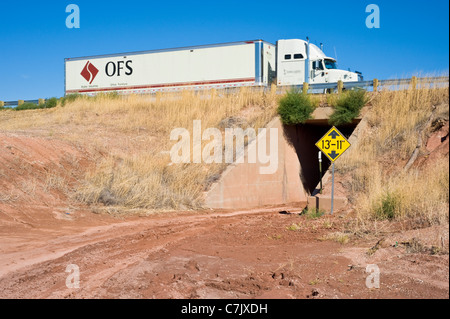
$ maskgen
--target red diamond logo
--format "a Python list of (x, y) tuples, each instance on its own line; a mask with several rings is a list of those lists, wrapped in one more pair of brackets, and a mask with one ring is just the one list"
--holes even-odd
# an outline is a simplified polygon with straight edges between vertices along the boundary
[(93, 64), (88, 61), (85, 66), (81, 73), (81, 75), (90, 83), (88, 84), (92, 84), (92, 83), (99, 71)]

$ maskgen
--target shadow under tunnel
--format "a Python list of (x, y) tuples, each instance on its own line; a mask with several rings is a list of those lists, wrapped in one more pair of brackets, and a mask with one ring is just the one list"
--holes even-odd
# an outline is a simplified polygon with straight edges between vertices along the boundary
[[(320, 181), (320, 174), (318, 156), (319, 150), (315, 145), (332, 127), (326, 122), (309, 123), (296, 125), (284, 125), (284, 134), (288, 142), (294, 147), (301, 166), (301, 173), (300, 178), (305, 190), (309, 192), (309, 194), (313, 194)], [(351, 135), (359, 122), (358, 120), (353, 123), (335, 127), (348, 139)], [(322, 174), (324, 175), (330, 166), (332, 162), (322, 153)]]

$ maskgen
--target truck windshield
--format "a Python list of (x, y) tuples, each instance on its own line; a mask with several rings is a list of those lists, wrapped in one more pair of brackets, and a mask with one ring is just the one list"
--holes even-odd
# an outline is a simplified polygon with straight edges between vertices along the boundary
[(325, 67), (328, 69), (337, 69), (337, 66), (335, 61), (328, 59), (323, 60), (325, 61)]

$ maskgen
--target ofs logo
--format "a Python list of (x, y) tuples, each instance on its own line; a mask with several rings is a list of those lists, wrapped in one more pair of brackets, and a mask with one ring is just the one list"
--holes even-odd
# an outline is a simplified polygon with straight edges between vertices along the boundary
[[(106, 64), (105, 68), (105, 72), (108, 77), (119, 76), (124, 74), (128, 76), (132, 75), (133, 71), (132, 64), (132, 59), (127, 61), (119, 61), (115, 62), (111, 61)], [(81, 74), (84, 78), (91, 85), (99, 71), (90, 61), (88, 61), (82, 71)]]
[(133, 72), (133, 70), (131, 66), (132, 62), (132, 60), (127, 60), (129, 61), (122, 61), (112, 62), (112, 61), (107, 63), (105, 68), (105, 72), (107, 76), (111, 77), (117, 75), (115, 76), (119, 76), (121, 75), (121, 71), (125, 68), (126, 68), (125, 74), (130, 76)]
[(88, 84), (92, 84), (92, 83), (99, 71), (93, 64), (88, 61), (85, 66), (81, 73), (81, 75), (90, 83)]

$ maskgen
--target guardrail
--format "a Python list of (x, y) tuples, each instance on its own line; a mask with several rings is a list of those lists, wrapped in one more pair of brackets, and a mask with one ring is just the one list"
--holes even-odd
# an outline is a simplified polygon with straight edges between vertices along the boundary
[(37, 100), (27, 100), (9, 101), (0, 101), (0, 107), (5, 106), (16, 106), (21, 105), (25, 103), (41, 104), (45, 103), (45, 100), (43, 99), (39, 99)]
[(407, 89), (411, 86), (417, 88), (433, 85), (436, 86), (449, 86), (449, 76), (441, 76), (439, 77), (427, 77), (421, 78), (415, 77), (399, 79), (395, 79), (381, 80), (375, 79), (368, 81), (344, 82), (340, 81), (336, 83), (329, 83), (311, 84), (305, 83), (302, 85), (295, 86), (295, 88), (311, 93), (314, 91), (331, 91), (340, 92), (347, 89), (359, 88), (369, 90), (378, 91), (387, 87), (391, 90)]
[[(313, 93), (318, 91), (327, 92), (325, 91), (338, 92), (348, 89), (359, 88), (369, 90), (378, 91), (383, 88), (390, 87), (389, 89), (392, 90), (405, 89), (411, 86), (415, 87), (419, 87), (422, 85), (442, 85), (449, 86), (449, 76), (441, 76), (439, 77), (425, 77), (421, 78), (415, 77), (400, 79), (394, 79), (382, 80), (374, 79), (370, 81), (345, 82), (339, 81), (336, 83), (330, 83), (310, 84), (306, 83), (292, 87), (309, 93)], [(45, 99), (39, 99), (35, 100), (4, 101), (0, 101), (0, 107), (9, 106), (18, 106), (24, 103), (28, 103), (41, 104), (45, 103)]]

